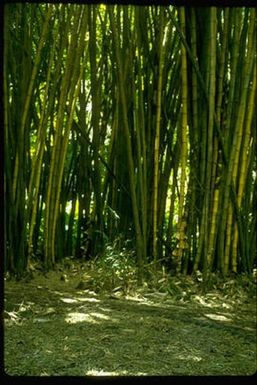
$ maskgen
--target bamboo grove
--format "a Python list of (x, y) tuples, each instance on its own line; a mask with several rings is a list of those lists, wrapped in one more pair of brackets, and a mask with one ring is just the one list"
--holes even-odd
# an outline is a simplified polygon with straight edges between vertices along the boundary
[(195, 271), (250, 272), (256, 263), (257, 164), (256, 123), (256, 9), (250, 8), (185, 7), (58, 4), (17, 4), (4, 5), (4, 154), (5, 230), (5, 269), (15, 273), (29, 269), (32, 260), (39, 259), (47, 269), (66, 256), (81, 258), (94, 258), (104, 252), (106, 243), (118, 238), (135, 250), (135, 258), (141, 273), (147, 263), (168, 263), (174, 271), (189, 274)]

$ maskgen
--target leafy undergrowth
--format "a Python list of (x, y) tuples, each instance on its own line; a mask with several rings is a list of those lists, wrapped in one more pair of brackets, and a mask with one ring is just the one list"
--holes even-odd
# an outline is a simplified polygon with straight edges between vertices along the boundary
[(102, 376), (187, 375), (251, 375), (256, 372), (256, 284), (247, 276), (234, 277), (224, 280), (214, 275), (210, 279), (207, 292), (203, 293), (201, 277), (170, 277), (163, 271), (148, 277), (148, 281), (138, 285), (132, 272), (126, 271), (115, 276), (113, 272), (109, 274), (106, 266), (82, 264), (70, 261), (65, 265), (59, 265), (57, 270), (44, 274), (35, 271), (31, 277), (18, 281), (11, 279), (5, 279), (5, 310), (4, 349), (5, 371), (8, 375), (29, 376)]

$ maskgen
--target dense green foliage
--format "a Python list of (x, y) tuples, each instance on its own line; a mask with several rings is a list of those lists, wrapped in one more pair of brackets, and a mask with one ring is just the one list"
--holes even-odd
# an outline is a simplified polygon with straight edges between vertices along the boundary
[(256, 142), (256, 50), (256, 10), (249, 8), (182, 8), (151, 6), (129, 6), (58, 4), (16, 4), (6, 5), (4, 13), (4, 85), (5, 269), (18, 274), (27, 269), (34, 260), (41, 260), (47, 269), (66, 256), (88, 259), (114, 253), (118, 268), (123, 273), (120, 261), (127, 263), (123, 247), (127, 249), (142, 273), (146, 264), (164, 264), (175, 272), (191, 273), (200, 269), (204, 274), (217, 269), (223, 273), (251, 271), (256, 261), (256, 217), (257, 213)]

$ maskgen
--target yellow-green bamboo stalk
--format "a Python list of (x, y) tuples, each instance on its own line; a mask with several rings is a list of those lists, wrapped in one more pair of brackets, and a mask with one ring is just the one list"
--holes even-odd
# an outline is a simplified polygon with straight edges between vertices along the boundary
[(131, 142), (130, 137), (129, 126), (127, 116), (127, 108), (126, 97), (124, 87), (124, 81), (121, 64), (121, 60), (120, 49), (117, 31), (116, 24), (115, 26), (113, 11), (114, 11), (113, 6), (109, 6), (109, 15), (112, 33), (113, 33), (114, 45), (116, 59), (117, 65), (117, 70), (119, 82), (119, 92), (121, 100), (123, 122), (124, 126), (124, 132), (127, 146), (128, 166), (131, 198), (133, 213), (134, 220), (136, 233), (136, 247), (139, 264), (141, 267), (146, 256), (143, 253), (142, 232), (139, 220), (139, 215), (137, 202), (136, 197), (135, 185), (134, 164), (132, 154)]
[[(28, 89), (24, 106), (23, 113), (21, 119), (21, 125), (20, 129), (21, 133), (22, 138), (24, 132), (28, 114), (30, 104), (34, 85), (40, 62), (42, 49), (45, 42), (45, 39), (48, 32), (48, 27), (49, 23), (52, 13), (52, 5), (49, 4), (47, 14), (46, 12), (45, 20), (37, 49), (37, 53), (35, 59), (30, 81)], [(19, 159), (19, 152), (17, 151), (15, 158), (15, 162), (13, 178), (13, 200), (15, 201), (17, 186), (18, 175), (19, 165), (20, 164)]]
[(221, 118), (221, 111), (222, 99), (224, 96), (224, 84), (225, 64), (227, 54), (228, 34), (228, 29), (230, 12), (230, 8), (225, 8), (224, 11), (224, 28), (222, 32), (222, 34), (220, 30), (219, 32), (221, 35), (222, 39), (221, 43), (220, 52), (219, 69), (217, 75), (217, 93), (216, 114), (218, 124), (221, 124), (220, 120)]
[[(209, 271), (212, 267), (213, 260), (214, 254), (216, 237), (218, 226), (218, 211), (220, 199), (219, 191), (220, 187), (216, 183), (217, 178), (219, 178), (219, 175), (217, 175), (218, 153), (218, 140), (215, 135), (213, 146), (213, 159), (212, 172), (211, 191), (214, 191), (213, 198), (212, 203), (211, 201), (212, 210), (210, 222), (210, 235), (208, 241), (208, 247), (207, 256)], [(218, 77), (217, 98), (216, 111), (217, 123), (222, 126), (221, 117), (221, 107), (223, 95), (224, 95), (223, 90), (225, 67), (225, 62), (227, 49), (229, 16), (230, 11), (229, 7), (224, 10), (224, 28), (221, 35), (222, 39), (221, 43), (220, 54)]]
[(217, 219), (218, 215), (219, 201), (220, 191), (218, 187), (214, 190), (211, 218), (210, 225), (209, 237), (208, 248), (207, 258), (208, 268), (211, 270), (213, 262), (215, 246), (215, 242), (217, 231)]
[[(193, 270), (197, 271), (201, 256), (203, 255), (203, 263), (204, 273), (206, 273), (209, 268), (208, 263), (208, 259), (210, 262), (212, 257), (208, 256), (209, 251), (208, 250), (210, 223), (209, 213), (213, 195), (212, 196), (211, 184), (213, 157), (213, 132), (215, 116), (215, 102), (216, 74), (216, 38), (217, 20), (216, 9), (212, 6), (209, 11), (210, 13), (210, 19), (206, 32), (208, 34), (206, 38), (208, 43), (205, 47), (208, 47), (205, 65), (205, 77), (207, 86), (208, 116), (208, 121), (207, 118), (207, 110), (204, 109), (201, 115), (202, 125), (203, 126), (201, 144), (201, 153), (202, 159), (200, 171), (200, 179), (201, 185), (205, 187), (200, 224), (199, 237), (197, 251), (194, 262)], [(205, 129), (206, 122), (208, 129)]]
[[(181, 102), (182, 106), (181, 121), (181, 136), (180, 165), (181, 169), (179, 202), (178, 211), (178, 229), (179, 247), (178, 251), (179, 263), (180, 264), (184, 248), (185, 232), (184, 209), (186, 179), (187, 156), (188, 148), (187, 130), (188, 126), (187, 100), (188, 96), (187, 68), (187, 61), (185, 45), (181, 42)], [(185, 36), (185, 11), (184, 7), (180, 7), (180, 17), (181, 29)]]
[[(31, 172), (28, 191), (28, 195), (27, 210), (29, 223), (28, 250), (28, 256), (27, 265), (29, 265), (33, 245), (32, 244), (33, 235), (36, 218), (37, 208), (37, 199), (39, 188), (42, 169), (42, 165), (45, 143), (45, 139), (47, 131), (46, 128), (46, 118), (47, 120), (46, 112), (47, 104), (51, 98), (49, 98), (50, 79), (52, 72), (57, 37), (55, 34), (53, 45), (51, 48), (50, 58), (49, 58), (47, 75), (46, 82), (46, 87), (44, 91), (44, 96), (41, 115), (40, 118), (38, 130), (37, 139), (35, 147), (35, 152), (32, 158)], [(30, 214), (31, 206), (32, 204), (32, 211)]]
[(159, 52), (158, 75), (157, 95), (156, 106), (156, 127), (155, 131), (154, 154), (154, 164), (153, 187), (153, 257), (156, 264), (157, 258), (157, 236), (158, 238), (157, 229), (158, 207), (158, 194), (159, 172), (159, 157), (160, 135), (161, 111), (162, 82), (163, 76), (163, 65), (165, 38), (168, 29), (164, 30), (164, 20), (163, 9), (164, 8), (160, 7), (160, 27)]
[[(227, 273), (229, 266), (229, 259), (230, 253), (233, 217), (233, 211), (231, 205), (228, 201), (229, 200), (230, 184), (235, 183), (237, 176), (240, 151), (241, 146), (246, 108), (247, 95), (251, 73), (254, 57), (254, 51), (253, 47), (255, 18), (255, 9), (250, 9), (250, 20), (248, 28), (248, 36), (247, 55), (244, 61), (243, 68), (243, 83), (240, 101), (233, 140), (231, 150), (226, 183), (226, 189), (224, 195), (224, 211), (228, 209), (227, 222), (226, 220), (227, 225), (225, 249), (224, 256), (224, 273)], [(234, 256), (232, 270), (236, 272), (237, 270), (237, 262)]]
[[(209, 218), (210, 206), (212, 201), (213, 193), (211, 189), (211, 184), (213, 167), (213, 134), (214, 122), (216, 87), (216, 65), (217, 23), (217, 9), (214, 7), (210, 7), (210, 39), (209, 56), (208, 58), (210, 71), (209, 74), (209, 107), (208, 126), (207, 153), (206, 176), (205, 185), (206, 185), (204, 206), (205, 205), (205, 237), (204, 268), (205, 272), (211, 268), (208, 265), (208, 248), (209, 238), (208, 240)], [(211, 262), (212, 256), (209, 259)], [(215, 216), (213, 220), (214, 223)]]
[[(52, 217), (53, 223), (52, 230), (54, 235), (55, 235), (58, 216), (59, 210), (59, 205), (61, 186), (63, 172), (64, 168), (65, 156), (66, 155), (69, 138), (70, 128), (71, 130), (73, 120), (73, 116), (75, 109), (79, 91), (80, 89), (84, 66), (82, 63), (80, 71), (79, 77), (77, 80), (74, 76), (75, 89), (73, 93), (71, 93), (71, 101), (70, 99), (71, 106), (68, 121), (66, 124), (65, 130), (61, 147), (62, 150), (60, 156), (58, 167), (60, 175), (58, 179), (58, 183), (56, 187), (56, 196), (55, 194), (56, 201), (53, 218)], [(51, 246), (51, 255), (54, 256), (55, 254), (55, 242), (52, 241)], [(54, 258), (52, 256), (52, 262), (54, 262)], [(54, 236), (52, 239), (55, 240)]]
[(53, 231), (54, 222), (53, 219), (55, 211), (56, 199), (55, 194), (59, 176), (60, 176), (58, 168), (59, 160), (61, 152), (61, 145), (63, 132), (64, 116), (68, 91), (72, 75), (72, 66), (74, 62), (77, 42), (78, 40), (77, 29), (80, 22), (80, 13), (79, 8), (75, 9), (73, 4), (75, 11), (73, 27), (71, 34), (71, 39), (67, 55), (66, 68), (62, 83), (58, 111), (56, 120), (56, 124), (52, 154), (49, 173), (47, 189), (46, 202), (45, 229), (45, 262), (47, 266), (50, 262), (54, 263), (54, 254), (52, 254), (53, 245), (55, 242), (55, 235)]
[[(250, 142), (251, 140), (251, 128), (255, 104), (254, 102), (256, 99), (256, 79), (257, 75), (256, 66), (256, 62), (254, 63), (253, 80), (252, 86), (250, 91), (249, 100), (247, 104), (248, 108), (247, 112), (245, 116), (245, 121), (244, 125), (245, 127), (241, 149), (241, 156), (239, 177), (238, 186), (237, 199), (238, 207), (240, 208), (242, 203), (243, 193), (245, 188), (248, 166), (249, 154), (251, 150)], [(238, 239), (238, 228), (237, 223), (235, 223), (234, 230), (232, 249), (232, 257), (231, 255), (232, 263), (232, 269), (235, 270), (236, 268), (237, 255)]]
[[(61, 151), (59, 155), (58, 170), (58, 179), (56, 175), (57, 184), (56, 182), (55, 198), (55, 202), (54, 213), (52, 220), (53, 224), (52, 227), (53, 237), (53, 241), (55, 238), (56, 226), (58, 217), (59, 209), (59, 205), (61, 186), (65, 160), (69, 138), (69, 135), (73, 120), (74, 113), (79, 92), (81, 84), (82, 74), (83, 76), (85, 58), (87, 57), (85, 52), (84, 58), (84, 62), (82, 62), (79, 70), (80, 59), (82, 55), (82, 51), (84, 47), (84, 41), (86, 25), (86, 18), (83, 18), (84, 7), (81, 11), (82, 25), (82, 29), (80, 32), (80, 43), (76, 53), (75, 57), (77, 65), (73, 67), (73, 75), (71, 81), (69, 95), (69, 102), (70, 106), (69, 111), (69, 117), (67, 122), (62, 136)], [(55, 242), (51, 241), (51, 255), (54, 256), (55, 254)], [(78, 70), (79, 72), (79, 78), (78, 75)]]
[(147, 167), (146, 150), (145, 127), (144, 105), (143, 94), (144, 84), (144, 80), (142, 72), (143, 65), (142, 52), (142, 45), (140, 29), (140, 11), (144, 12), (144, 9), (142, 10), (136, 6), (135, 11), (135, 30), (136, 40), (138, 48), (138, 115), (137, 121), (138, 123), (137, 128), (138, 157), (138, 162), (140, 173), (141, 198), (142, 214), (142, 239), (144, 251), (145, 256), (147, 252), (147, 187)]
[[(192, 141), (190, 144), (192, 157), (191, 155), (190, 173), (189, 186), (191, 186), (192, 191), (191, 193), (190, 206), (189, 211), (194, 215), (191, 215), (191, 220), (194, 227), (195, 225), (196, 217), (195, 213), (196, 201), (196, 194), (197, 188), (196, 183), (198, 171), (197, 168), (198, 155), (199, 151), (198, 149), (199, 135), (198, 131), (199, 131), (198, 101), (199, 99), (198, 93), (199, 91), (196, 72), (192, 68), (191, 75), (192, 77), (191, 86), (192, 112), (191, 110), (192, 120), (192, 125), (191, 129), (192, 135)], [(197, 39), (196, 18), (195, 9), (193, 6), (190, 11), (191, 20), (191, 24), (190, 35), (191, 39), (192, 55), (196, 63), (198, 63), (197, 50)], [(188, 264), (184, 264), (183, 270), (183, 274), (187, 274)], [(198, 239), (195, 234), (191, 238), (189, 233), (190, 239)], [(192, 252), (195, 258), (196, 253), (194, 249)], [(189, 228), (188, 230), (193, 232), (194, 230)], [(189, 249), (190, 247), (190, 240), (189, 241)]]
[[(192, 74), (192, 118), (194, 134), (195, 145), (196, 145), (198, 138), (198, 123), (199, 119), (198, 114), (198, 88), (196, 72), (193, 69)], [(191, 28), (191, 37), (192, 53), (195, 58), (196, 63), (197, 61), (197, 46), (196, 29), (196, 25), (195, 10), (193, 7), (191, 10), (192, 25)], [(195, 148), (194, 151), (196, 150)]]
[(233, 212), (231, 203), (229, 203), (228, 210), (226, 226), (225, 246), (224, 257), (224, 271), (223, 269), (224, 274), (227, 274), (229, 269), (229, 261), (230, 253), (231, 241), (231, 237), (233, 218)]
[(232, 120), (232, 113), (234, 101), (234, 97), (236, 84), (236, 80), (237, 68), (239, 57), (240, 35), (240, 29), (242, 13), (240, 9), (236, 8), (231, 9), (232, 15), (232, 19), (234, 23), (233, 30), (233, 42), (231, 55), (230, 74), (229, 92), (228, 99), (227, 110), (227, 114), (225, 126), (225, 138), (224, 142), (226, 150), (226, 154), (228, 154), (228, 150), (229, 140), (228, 140), (230, 132), (230, 129), (234, 123)]
[[(145, 187), (144, 183), (143, 174), (144, 160), (142, 152), (143, 151), (142, 147), (140, 131), (144, 131), (144, 127), (140, 118), (140, 106), (138, 106), (139, 103), (136, 90), (134, 85), (135, 83), (135, 79), (133, 79), (132, 84), (132, 93), (134, 100), (134, 124), (136, 135), (136, 139), (137, 147), (136, 145), (137, 156), (138, 178), (139, 189), (139, 193), (140, 205), (142, 209), (142, 239), (144, 250), (146, 256), (146, 231), (145, 233), (146, 227), (146, 204)], [(141, 82), (141, 79), (138, 80)]]

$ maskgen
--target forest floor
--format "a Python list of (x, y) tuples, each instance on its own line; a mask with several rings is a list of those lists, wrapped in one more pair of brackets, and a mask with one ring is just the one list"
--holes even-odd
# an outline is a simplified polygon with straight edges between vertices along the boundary
[(5, 279), (4, 325), (4, 350), (5, 374), (17, 376), (110, 376), (237, 375), (251, 375), (257, 371), (256, 350), (256, 283), (248, 277), (232, 277), (226, 280), (217, 279), (210, 289), (203, 293), (201, 289), (201, 282), (191, 277), (176, 276), (159, 280), (155, 286), (148, 283), (134, 289), (118, 287), (111, 291), (97, 289), (94, 281), (95, 275), (82, 266), (74, 265), (44, 274), (35, 271), (33, 278), (17, 281), (13, 279)]

